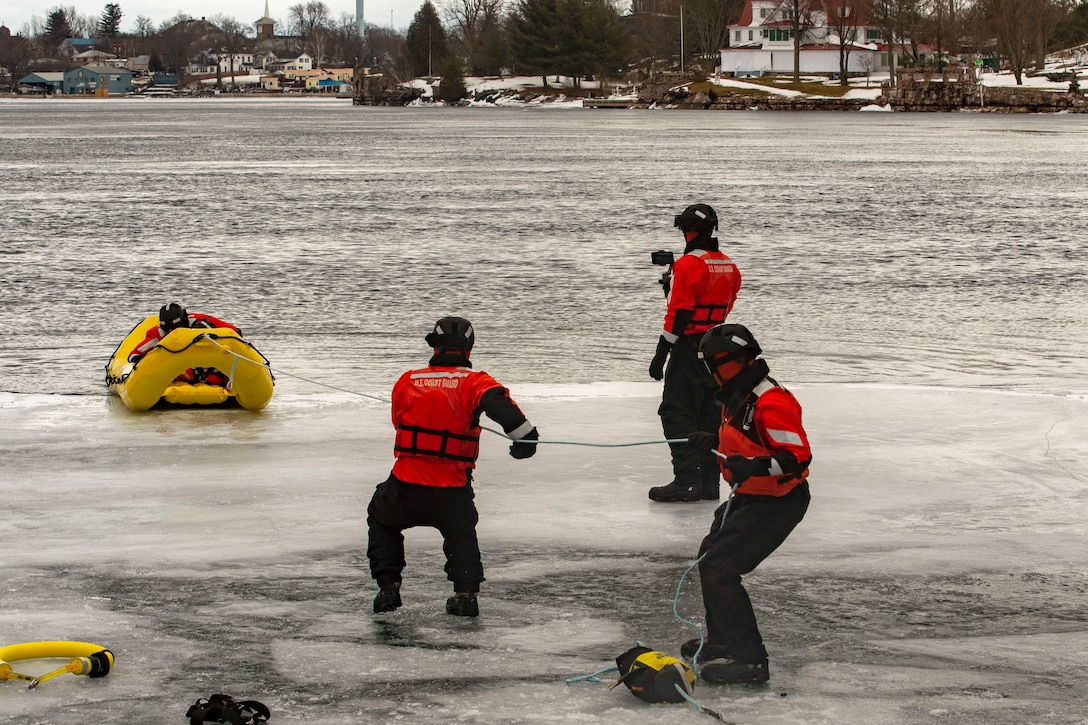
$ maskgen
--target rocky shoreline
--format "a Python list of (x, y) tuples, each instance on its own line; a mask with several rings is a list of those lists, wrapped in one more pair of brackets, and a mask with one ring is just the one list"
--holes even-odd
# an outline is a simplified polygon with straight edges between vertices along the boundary
[[(900, 76), (898, 86), (882, 83), (880, 95), (875, 98), (842, 98), (812, 94), (791, 96), (756, 91), (751, 93), (719, 94), (703, 91), (689, 92), (687, 85), (662, 83), (644, 85), (633, 95), (621, 97), (582, 98), (582, 107), (597, 109), (640, 109), (823, 111), (856, 111), (873, 106), (899, 112), (952, 112), (957, 111), (1011, 113), (1088, 113), (1088, 99), (1073, 82), (1068, 92), (1022, 87), (987, 87), (967, 78), (905, 73)], [(353, 99), (354, 105), (402, 106), (416, 101), (424, 94), (421, 90), (383, 83), (380, 76), (362, 77), (356, 84)], [(502, 105), (545, 104), (556, 100), (536, 90), (489, 92), (460, 105)]]

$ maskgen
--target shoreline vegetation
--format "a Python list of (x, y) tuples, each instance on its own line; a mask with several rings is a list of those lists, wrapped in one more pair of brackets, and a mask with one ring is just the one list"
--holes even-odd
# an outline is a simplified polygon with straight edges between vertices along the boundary
[[(896, 111), (1030, 113), (1088, 113), (1088, 99), (1078, 84), (1076, 72), (1044, 74), (1050, 87), (985, 84), (964, 73), (900, 72), (895, 87), (885, 78), (856, 79), (848, 86), (825, 78), (808, 76), (795, 84), (789, 76), (767, 76), (740, 80), (720, 77), (689, 81), (671, 75), (635, 86), (618, 86), (610, 93), (592, 86), (574, 88), (560, 80), (544, 87), (539, 79), (480, 79), (462, 101), (452, 104), (434, 101), (433, 89), (441, 84), (438, 78), (417, 79), (414, 83), (385, 86), (380, 76), (359, 76), (351, 94), (314, 94), (255, 91), (232, 92), (206, 90), (202, 92), (169, 96), (156, 95), (155, 99), (216, 98), (350, 99), (357, 106), (440, 106), (477, 107), (560, 106), (595, 109), (762, 110), (795, 111)], [(0, 94), (0, 100), (29, 98), (19, 94)], [(93, 96), (56, 96), (65, 99), (104, 98)], [(111, 100), (139, 97), (135, 95), (104, 97)], [(49, 101), (52, 96), (36, 96)]]

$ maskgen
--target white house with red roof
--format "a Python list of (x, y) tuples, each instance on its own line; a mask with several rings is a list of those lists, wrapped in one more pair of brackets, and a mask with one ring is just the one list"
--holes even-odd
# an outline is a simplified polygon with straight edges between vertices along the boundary
[[(840, 70), (840, 55), (844, 46), (848, 49), (847, 74), (861, 74), (888, 70), (887, 45), (881, 30), (862, 15), (862, 3), (853, 4), (850, 0), (825, 0), (819, 7), (810, 4), (805, 20), (800, 51), (800, 72), (806, 74), (837, 74)], [(746, 0), (739, 21), (729, 27), (729, 47), (721, 49), (721, 73), (739, 76), (792, 73), (794, 69), (793, 3), (780, 0)], [(919, 46), (919, 54), (926, 55), (935, 52), (930, 46)], [(829, 13), (833, 14), (829, 23)]]

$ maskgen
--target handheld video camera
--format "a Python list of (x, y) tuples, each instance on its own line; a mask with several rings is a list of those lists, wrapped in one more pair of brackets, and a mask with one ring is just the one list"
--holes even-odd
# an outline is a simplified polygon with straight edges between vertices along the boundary
[(672, 251), (659, 250), (657, 251), (651, 252), (651, 261), (654, 266), (671, 266), (675, 261), (675, 257)]
[(658, 250), (651, 253), (651, 261), (653, 265), (667, 267), (658, 281), (658, 284), (662, 285), (665, 296), (668, 297), (671, 286), (671, 266), (675, 261), (675, 257), (673, 251)]

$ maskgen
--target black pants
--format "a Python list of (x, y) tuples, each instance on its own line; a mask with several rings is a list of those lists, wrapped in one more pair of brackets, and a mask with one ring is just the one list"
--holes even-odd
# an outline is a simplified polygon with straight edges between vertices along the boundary
[[(739, 661), (756, 664), (768, 658), (749, 597), (741, 582), (741, 575), (748, 574), (782, 544), (806, 513), (810, 500), (809, 485), (805, 482), (797, 486), (788, 494), (781, 497), (746, 495), (735, 496), (725, 521), (705, 537), (700, 548), (700, 556), (706, 554), (699, 567), (707, 625), (706, 642), (723, 648)], [(725, 504), (715, 512), (715, 526)]]
[[(658, 411), (666, 439), (686, 438), (690, 433), (697, 431), (717, 432), (721, 422), (721, 407), (713, 395), (718, 388), (711, 374), (697, 354), (698, 343), (702, 335), (691, 335), (680, 338), (671, 351), (665, 373), (662, 398)], [(692, 450), (685, 442), (670, 444), (674, 478), (685, 486), (705, 481), (718, 483), (719, 469), (716, 456), (712, 454), (702, 455)]]
[(368, 508), (369, 539), (367, 552), (372, 576), (380, 587), (401, 581), (405, 560), (403, 530), (417, 526), (429, 526), (437, 529), (443, 537), (443, 551), (446, 557), (445, 571), (456, 592), (477, 592), (484, 578), (480, 551), (475, 527), (478, 521), (478, 513), (474, 504), (474, 492), (470, 484), (464, 487), (444, 488), (406, 483), (392, 476), (377, 486)]

